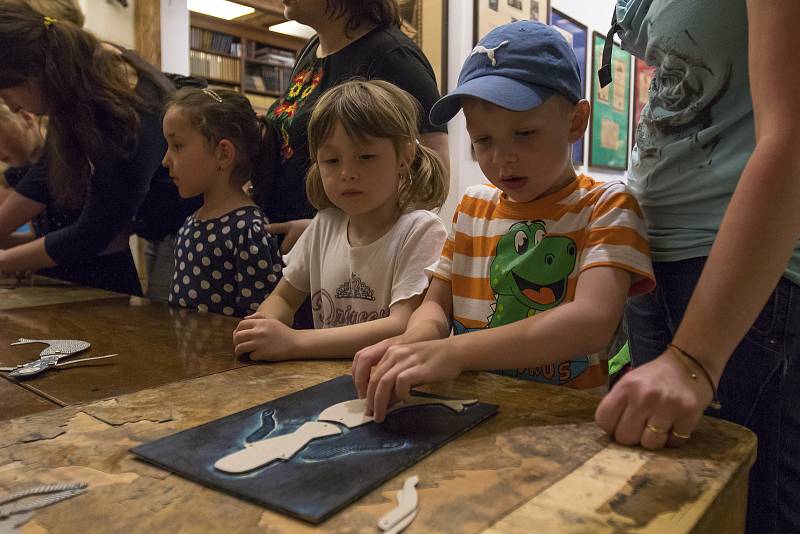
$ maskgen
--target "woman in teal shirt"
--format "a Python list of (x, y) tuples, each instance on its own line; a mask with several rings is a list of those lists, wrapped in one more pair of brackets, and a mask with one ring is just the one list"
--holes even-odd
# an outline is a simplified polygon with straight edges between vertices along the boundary
[(800, 284), (800, 98), (800, 62), (793, 57), (800, 48), (800, 1), (787, 0), (618, 0), (616, 15), (623, 46), (657, 68), (647, 104), (637, 129), (630, 181), (647, 218), (658, 288), (652, 294), (632, 299), (625, 313), (635, 369), (621, 380), (597, 408), (597, 423), (622, 443), (654, 449), (684, 444), (716, 394), (722, 406), (707, 413), (748, 426), (759, 436), (758, 459), (751, 473), (747, 525), (750, 532), (800, 532)]

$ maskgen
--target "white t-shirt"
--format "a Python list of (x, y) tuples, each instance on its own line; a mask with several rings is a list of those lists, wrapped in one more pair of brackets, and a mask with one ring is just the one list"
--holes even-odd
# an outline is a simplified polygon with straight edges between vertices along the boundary
[(336, 208), (331, 208), (319, 212), (286, 258), (285, 278), (295, 288), (310, 294), (315, 328), (330, 328), (360, 323), (389, 316), (391, 305), (423, 293), (427, 288), (430, 280), (425, 271), (436, 263), (447, 235), (446, 230), (439, 217), (428, 211), (418, 210), (404, 213), (387, 233), (369, 245), (354, 247), (350, 245), (347, 236), (348, 215)]

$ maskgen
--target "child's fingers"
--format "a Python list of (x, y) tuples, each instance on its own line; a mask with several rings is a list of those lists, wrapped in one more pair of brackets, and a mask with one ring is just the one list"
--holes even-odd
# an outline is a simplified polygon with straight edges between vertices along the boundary
[(395, 386), (398, 375), (413, 365), (411, 362), (406, 361), (396, 364), (384, 374), (378, 382), (373, 399), (373, 417), (376, 422), (380, 423), (385, 419), (388, 409), (392, 405), (399, 399), (395, 395)]
[(387, 341), (383, 341), (375, 345), (368, 347), (357, 352), (354, 358), (351, 370), (354, 382), (359, 398), (365, 398), (367, 391), (367, 387), (372, 369), (381, 359), (386, 350)]
[(284, 234), (288, 231), (290, 227), (290, 223), (272, 223), (265, 226), (265, 230), (272, 234)]
[(235, 344), (234, 351), (237, 356), (240, 356), (247, 353), (252, 352), (256, 347), (255, 341), (247, 341), (245, 342), (240, 342)]

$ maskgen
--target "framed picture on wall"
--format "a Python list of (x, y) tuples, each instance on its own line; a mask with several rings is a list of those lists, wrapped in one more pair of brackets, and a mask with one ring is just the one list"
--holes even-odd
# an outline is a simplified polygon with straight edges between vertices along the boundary
[(435, 73), (440, 93), (444, 95), (447, 91), (447, 57), (448, 27), (447, 23), (448, 11), (448, 0), (398, 0), (402, 21), (402, 30), (408, 36), (420, 47), (430, 63)]
[(634, 58), (635, 72), (633, 98), (633, 118), (631, 132), (631, 147), (635, 144), (636, 138), (636, 130), (638, 126), (644, 106), (647, 104), (649, 96), (649, 90), (655, 71), (655, 67), (649, 66), (642, 60), (638, 58)]
[(631, 70), (631, 55), (615, 43), (613, 47), (612, 62), (613, 82), (601, 90), (596, 72), (602, 63), (602, 54), (606, 38), (594, 31), (592, 46), (593, 63), (591, 100), (592, 110), (590, 125), (589, 154), (589, 166), (604, 169), (625, 171), (628, 167)]
[[(562, 34), (571, 45), (577, 57), (582, 83), (582, 95), (586, 94), (587, 55), (588, 41), (588, 28), (570, 17), (555, 9), (551, 9), (551, 25)], [(584, 165), (584, 154), (585, 134), (582, 139), (573, 145), (573, 162), (577, 165)]]
[(520, 20), (536, 20), (547, 23), (550, 12), (550, 0), (474, 0), (474, 29), (473, 42), (476, 43), (483, 36), (494, 28), (498, 26)]

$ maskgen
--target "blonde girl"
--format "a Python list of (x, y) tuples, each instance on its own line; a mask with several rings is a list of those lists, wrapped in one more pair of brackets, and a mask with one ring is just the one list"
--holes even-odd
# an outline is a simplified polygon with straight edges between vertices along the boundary
[[(312, 164), (307, 176), (307, 195), (319, 212), (288, 257), (283, 279), (257, 312), (240, 323), (233, 335), (236, 352), (260, 360), (279, 360), (309, 357), (352, 357), (357, 350), (403, 331), (412, 312), (420, 303), (430, 280), (425, 270), (437, 260), (447, 233), (438, 216), (426, 210), (439, 208), (447, 197), (445, 168), (436, 153), (418, 143), (419, 105), (412, 96), (388, 82), (354, 80), (332, 88), (320, 98), (307, 127)], [(290, 327), (296, 310), (310, 295), (315, 326), (313, 330), (294, 330)]]

